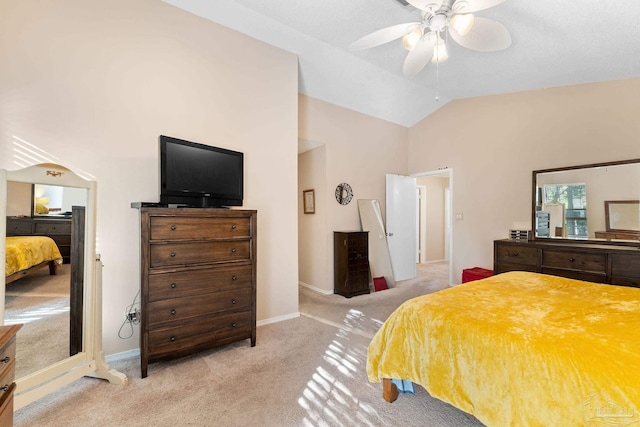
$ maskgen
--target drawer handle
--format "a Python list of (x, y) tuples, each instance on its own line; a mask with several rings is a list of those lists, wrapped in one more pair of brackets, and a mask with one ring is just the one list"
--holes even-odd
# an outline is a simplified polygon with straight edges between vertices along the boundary
[(233, 275), (231, 279), (232, 281), (236, 281), (237, 280), (237, 276), (235, 275)]
[(171, 343), (172, 342), (176, 341), (176, 337), (175, 336), (171, 336), (170, 339)]
[(10, 386), (11, 385), (6, 384), (0, 388), (1, 391), (5, 392), (9, 390)]
[(173, 308), (170, 312), (171, 315), (176, 315), (176, 310), (174, 309)]
[(234, 299), (232, 300), (232, 304), (236, 304), (237, 301)]
[(172, 231), (176, 230), (176, 226), (175, 225), (171, 225), (170, 228)]
[(175, 252), (171, 252), (170, 255), (171, 257), (175, 257), (176, 255), (176, 253)]
[(232, 230), (235, 230), (237, 228), (236, 224), (233, 224), (231, 227)]
[(231, 251), (233, 253), (237, 252), (236, 251), (236, 248), (232, 248)]
[(519, 253), (515, 252), (517, 253), (513, 253), (514, 258), (515, 257), (518, 257)]
[(11, 360), (12, 359), (8, 356), (4, 357), (6, 358), (1, 359), (1, 363), (2, 362), (6, 364), (8, 364)]
[(569, 258), (570, 263), (571, 262), (574, 262), (576, 260), (573, 258)]
[(233, 322), (231, 326), (234, 328), (238, 327), (237, 326), (237, 324), (235, 321), (234, 324)]
[(175, 289), (177, 285), (175, 284), (177, 283), (171, 283), (170, 287), (174, 289)]

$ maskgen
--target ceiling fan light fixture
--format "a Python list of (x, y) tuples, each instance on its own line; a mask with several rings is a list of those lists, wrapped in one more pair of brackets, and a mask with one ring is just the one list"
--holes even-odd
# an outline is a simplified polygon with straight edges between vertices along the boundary
[(474, 19), (475, 19), (473, 14), (457, 14), (452, 17), (450, 22), (451, 26), (456, 32), (462, 36), (466, 35), (471, 29), (474, 23)]
[(435, 63), (442, 62), (448, 59), (448, 54), (444, 40), (438, 36), (438, 40), (434, 48), (433, 52), (433, 56), (431, 60), (431, 61)]
[(414, 50), (415, 46), (422, 36), (422, 31), (419, 27), (413, 29), (402, 38), (403, 46), (409, 51)]

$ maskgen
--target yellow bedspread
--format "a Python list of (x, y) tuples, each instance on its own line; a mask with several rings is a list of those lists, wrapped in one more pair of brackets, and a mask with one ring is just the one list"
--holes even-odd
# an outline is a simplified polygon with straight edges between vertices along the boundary
[(431, 395), (474, 415), (487, 426), (595, 426), (618, 425), (640, 426), (640, 289), (591, 283), (532, 273), (511, 272), (472, 282), (407, 301), (392, 314), (373, 338), (368, 350), (367, 372), (370, 381), (377, 382), (384, 378), (402, 378), (421, 384)]
[(55, 242), (50, 237), (42, 236), (15, 236), (13, 237), (6, 237), (6, 250), (5, 275), (9, 276), (19, 271), (25, 270), (40, 263), (53, 260), (60, 264), (62, 263), (62, 256)]

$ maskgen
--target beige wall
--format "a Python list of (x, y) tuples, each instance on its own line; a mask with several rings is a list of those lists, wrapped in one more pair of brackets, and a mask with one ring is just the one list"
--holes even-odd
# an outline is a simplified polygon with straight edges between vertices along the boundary
[[(298, 156), (298, 183), (299, 193), (298, 220), (299, 280), (301, 284), (315, 290), (327, 293), (326, 284), (330, 282), (328, 271), (332, 264), (331, 248), (327, 247), (327, 240), (323, 237), (328, 234), (327, 227), (327, 185), (326, 172), (327, 168), (326, 161), (326, 144), (303, 153)], [(315, 214), (304, 214), (302, 192), (313, 188), (315, 196)]]
[(156, 0), (126, 0), (96, 1), (62, 0), (54, 1), (0, 1), (0, 62), (3, 76), (0, 80), (0, 167), (15, 170), (13, 144), (19, 138), (51, 154), (60, 162), (92, 174), (98, 182), (98, 248), (104, 262), (103, 333), (106, 355), (138, 347), (137, 333), (128, 341), (117, 338), (127, 308), (139, 290), (138, 212), (130, 208), (130, 201), (158, 201), (158, 136), (162, 134), (245, 152), (245, 208), (258, 209), (258, 321), (298, 315), (297, 212), (297, 57)]
[[(323, 193), (316, 193), (316, 203), (325, 205), (326, 215), (311, 215), (304, 227), (300, 228), (300, 240), (310, 240), (326, 247), (323, 253), (309, 252), (300, 252), (300, 266), (315, 264), (327, 265), (325, 283), (308, 283), (319, 289), (330, 293), (333, 289), (333, 231), (352, 231), (361, 229), (356, 199), (378, 199), (384, 213), (385, 201), (385, 173), (407, 174), (407, 146), (408, 128), (397, 125), (302, 95), (299, 95), (299, 137), (324, 144), (325, 149), (326, 179), (326, 187)], [(345, 181), (352, 187), (354, 194), (353, 201), (347, 205), (337, 204), (334, 194), (336, 186)], [(311, 229), (308, 221), (325, 222), (324, 232), (321, 226)], [(299, 198), (303, 188), (299, 188)]]
[(508, 230), (514, 227), (530, 229), (531, 189), (532, 170), (634, 158), (640, 158), (640, 96), (640, 79), (634, 79), (549, 89), (453, 101), (419, 123), (409, 130), (409, 172), (414, 173), (432, 170), (447, 166), (454, 170), (453, 213), (463, 213), (463, 220), (454, 220), (453, 235), (454, 282), (460, 283), (462, 269), (476, 266), (493, 268), (493, 240), (507, 237)]
[(417, 178), (417, 186), (424, 186), (425, 192), (424, 196), (421, 200), (421, 215), (420, 222), (421, 230), (425, 230), (421, 235), (422, 240), (421, 247), (421, 262), (426, 262), (441, 261), (447, 259), (445, 240), (446, 236), (445, 207), (445, 191), (449, 186), (449, 181), (448, 177), (434, 176), (422, 176)]

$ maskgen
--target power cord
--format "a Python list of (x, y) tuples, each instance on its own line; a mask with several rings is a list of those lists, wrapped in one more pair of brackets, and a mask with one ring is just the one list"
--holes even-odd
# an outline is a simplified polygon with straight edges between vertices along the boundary
[[(134, 333), (133, 325), (139, 324), (141, 320), (141, 310), (137, 307), (140, 303), (138, 300), (141, 291), (138, 291), (132, 302), (125, 310), (125, 318), (118, 332), (119, 338), (123, 339), (127, 339), (132, 337)], [(128, 323), (130, 327), (130, 332), (127, 336), (123, 336), (123, 331)]]

